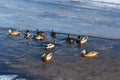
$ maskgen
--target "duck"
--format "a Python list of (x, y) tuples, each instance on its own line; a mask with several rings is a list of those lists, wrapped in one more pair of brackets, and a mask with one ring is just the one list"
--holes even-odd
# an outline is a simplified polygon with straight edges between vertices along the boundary
[(81, 35), (78, 35), (78, 39), (76, 40), (76, 44), (81, 45), (86, 43), (88, 39), (87, 35), (86, 37), (85, 35), (82, 39), (80, 36)]
[(55, 47), (55, 40), (52, 40), (52, 42), (46, 45), (45, 49), (51, 49)]
[(53, 55), (53, 53), (52, 52), (48, 53), (44, 53), (46, 52), (42, 53), (41, 60), (44, 61), (48, 61), (52, 59)]
[(55, 38), (57, 34), (57, 33), (52, 30), (51, 35), (54, 39)]
[(70, 43), (74, 43), (74, 39), (69, 36), (69, 33), (68, 36), (66, 39), (66, 41)]
[(42, 36), (38, 35), (34, 35), (33, 38), (35, 40), (43, 40), (45, 38)]
[(79, 34), (76, 41), (76, 44), (81, 45), (81, 39), (79, 38), (81, 38)]
[(43, 37), (45, 37), (45, 32), (41, 31), (38, 30), (40, 29), (36, 29), (37, 35), (39, 35)]
[(97, 51), (93, 51), (87, 52), (84, 48), (81, 52), (83, 57), (93, 57), (97, 56), (98, 52)]
[(88, 38), (89, 37), (85, 36), (81, 39), (81, 44), (85, 44), (87, 42)]
[(8, 29), (8, 34), (11, 35), (21, 35), (21, 32), (19, 31), (13, 31), (10, 29)]
[(27, 28), (25, 35), (24, 33), (24, 38), (28, 39), (31, 35), (29, 32), (29, 30)]

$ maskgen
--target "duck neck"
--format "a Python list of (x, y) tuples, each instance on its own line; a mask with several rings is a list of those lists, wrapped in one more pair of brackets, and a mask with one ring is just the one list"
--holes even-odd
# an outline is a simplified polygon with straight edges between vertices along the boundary
[(68, 33), (68, 35), (68, 40), (70, 37)]
[(53, 29), (52, 32), (54, 32)]
[(80, 35), (78, 35), (78, 39), (80, 39)]
[(36, 30), (38, 36), (39, 33), (39, 29)]

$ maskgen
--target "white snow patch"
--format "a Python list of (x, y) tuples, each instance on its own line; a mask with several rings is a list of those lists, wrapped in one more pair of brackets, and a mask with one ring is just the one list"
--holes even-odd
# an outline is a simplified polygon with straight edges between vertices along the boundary
[(92, 0), (95, 1), (99, 1), (104, 2), (115, 3), (119, 3), (120, 5), (120, 0)]
[(15, 79), (18, 75), (0, 75), (0, 80), (11, 80)]

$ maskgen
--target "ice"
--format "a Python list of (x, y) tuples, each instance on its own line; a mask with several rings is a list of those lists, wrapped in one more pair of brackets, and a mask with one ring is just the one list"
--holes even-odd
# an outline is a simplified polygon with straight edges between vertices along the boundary
[(13, 74), (9, 75), (0, 75), (0, 80), (11, 80), (15, 79), (18, 75), (13, 75), (15, 74), (11, 75)]
[(112, 3), (119, 3), (120, 5), (120, 0), (92, 0), (95, 1), (99, 1)]
[[(105, 37), (110, 38), (119, 39), (120, 37), (119, 35), (120, 31), (120, 22), (119, 24), (120, 18), (120, 1), (118, 0), (51, 0), (27, 0), (10, 0), (12, 1), (6, 0), (0, 0), (0, 27), (13, 28), (23, 30), (23, 29), (27, 29), (34, 30), (38, 28), (44, 31), (50, 31), (53, 29), (57, 32), (68, 33), (85, 35), (83, 34), (93, 33), (97, 33), (95, 34), (88, 34), (91, 36)], [(115, 33), (110, 33), (113, 32)]]

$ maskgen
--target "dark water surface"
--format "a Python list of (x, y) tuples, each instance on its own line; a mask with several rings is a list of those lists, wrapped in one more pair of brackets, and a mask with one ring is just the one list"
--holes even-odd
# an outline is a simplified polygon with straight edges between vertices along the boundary
[[(50, 31), (45, 31), (46, 35), (46, 39), (42, 41), (35, 41), (30, 38), (29, 42), (25, 40), (23, 35), (26, 31), (22, 31), (22, 35), (21, 36), (17, 36), (9, 37), (6, 28), (0, 28), (0, 77), (3, 75), (13, 75), (13, 79), (15, 76), (15, 80), (108, 80), (119, 80), (120, 72), (119, 66), (120, 66), (120, 40), (112, 39), (107, 39), (96, 37), (91, 37), (89, 36), (87, 44), (80, 47), (76, 45), (76, 43), (72, 44), (66, 43), (65, 39), (68, 35), (63, 33), (58, 33), (58, 34), (56, 38), (52, 38), (50, 35)], [(56, 47), (50, 51), (54, 53), (53, 56), (52, 60), (50, 61), (45, 64), (41, 61), (41, 53), (45, 51), (44, 49), (45, 45), (51, 41), (52, 39), (56, 39)], [(94, 51), (99, 51), (98, 56), (94, 58), (83, 58), (81, 55), (80, 51), (85, 48), (89, 51), (96, 50)], [(71, 37), (75, 38), (78, 36), (71, 33)], [(35, 31), (31, 31), (32, 34), (35, 34)], [(10, 78), (9, 78), (5, 80), (10, 80)]]

